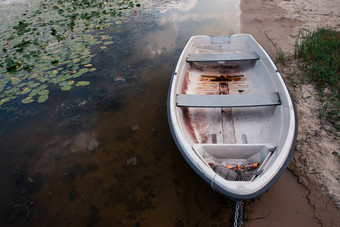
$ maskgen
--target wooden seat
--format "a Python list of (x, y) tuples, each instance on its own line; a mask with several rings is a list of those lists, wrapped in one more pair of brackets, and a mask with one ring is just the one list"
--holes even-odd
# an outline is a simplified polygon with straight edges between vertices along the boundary
[(206, 95), (184, 94), (177, 94), (177, 103), (176, 103), (178, 107), (187, 107), (208, 108), (220, 108), (241, 107), (245, 107), (268, 106), (273, 106), (281, 104), (280, 98), (278, 93), (261, 93), (259, 94), (240, 94), (218, 95)]
[(216, 62), (235, 61), (241, 61), (254, 60), (258, 60), (260, 59), (258, 55), (254, 52), (244, 52), (240, 53), (232, 53), (212, 54), (189, 54), (186, 60), (188, 62)]

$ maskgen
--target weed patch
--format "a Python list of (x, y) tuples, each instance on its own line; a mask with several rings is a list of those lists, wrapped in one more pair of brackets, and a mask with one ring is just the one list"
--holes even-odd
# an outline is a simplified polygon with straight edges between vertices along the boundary
[(320, 111), (320, 115), (322, 119), (325, 119), (332, 124), (338, 133), (340, 130), (340, 95), (339, 91), (340, 83), (340, 32), (328, 29), (322, 28), (314, 32), (308, 32), (300, 31), (295, 46), (295, 58), (299, 59), (299, 64), (306, 77), (316, 86), (322, 105)]

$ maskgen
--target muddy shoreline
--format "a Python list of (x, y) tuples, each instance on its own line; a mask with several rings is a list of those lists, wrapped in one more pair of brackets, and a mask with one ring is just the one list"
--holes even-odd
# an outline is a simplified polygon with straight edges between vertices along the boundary
[[(331, 28), (336, 30), (340, 30), (339, 14), (340, 6), (336, 0), (328, 0), (321, 3), (313, 1), (255, 0), (242, 0), (240, 4), (241, 12), (241, 33), (251, 33), (267, 51), (271, 57), (275, 60), (279, 51), (284, 54), (287, 59), (285, 65), (277, 64), (294, 98), (297, 108), (299, 119), (299, 133), (295, 152), (288, 169), (274, 187), (258, 199), (249, 203), (247, 208), (249, 212), (247, 219), (246, 226), (266, 226), (270, 223), (276, 223), (280, 221), (291, 226), (303, 225), (314, 226), (336, 226), (340, 221), (339, 213), (340, 201), (340, 183), (339, 179), (340, 165), (332, 153), (339, 150), (340, 146), (338, 138), (324, 129), (326, 123), (320, 120), (318, 111), (320, 103), (316, 91), (313, 86), (302, 82), (296, 77), (298, 70), (297, 62), (293, 58), (295, 41), (300, 29), (309, 32), (321, 27)], [(296, 177), (302, 187), (288, 188), (284, 182), (293, 181)], [(298, 194), (307, 201), (291, 199)], [(297, 192), (290, 195), (286, 190)]]

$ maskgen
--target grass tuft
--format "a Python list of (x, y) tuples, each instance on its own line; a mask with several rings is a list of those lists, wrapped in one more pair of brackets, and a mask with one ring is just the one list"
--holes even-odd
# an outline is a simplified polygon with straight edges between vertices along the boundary
[(285, 55), (285, 53), (281, 50), (283, 49), (279, 49), (277, 52), (276, 61), (277, 63), (281, 63), (282, 65), (286, 65), (285, 64), (288, 59)]
[(321, 28), (314, 32), (306, 32), (301, 30), (296, 41), (295, 50), (295, 58), (300, 59), (300, 66), (306, 74), (307, 78), (311, 80), (315, 85), (318, 91), (322, 105), (320, 112), (322, 118), (324, 118), (334, 126), (336, 131), (340, 132), (340, 94), (339, 90), (340, 86), (340, 32), (329, 29)]

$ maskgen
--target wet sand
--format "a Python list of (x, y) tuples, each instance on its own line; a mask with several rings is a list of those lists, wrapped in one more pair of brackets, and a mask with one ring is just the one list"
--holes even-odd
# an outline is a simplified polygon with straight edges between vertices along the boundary
[[(249, 203), (247, 207), (246, 226), (337, 226), (340, 221), (338, 205), (340, 196), (340, 185), (338, 177), (340, 172), (340, 166), (332, 153), (340, 148), (339, 141), (331, 134), (322, 129), (322, 124), (318, 115), (318, 98), (313, 86), (306, 84), (291, 84), (288, 75), (299, 68), (294, 60), (290, 60), (284, 65), (277, 65), (283, 75), (292, 93), (297, 106), (299, 121), (299, 134), (294, 155), (288, 169), (275, 185), (266, 193), (259, 198)], [(321, 2), (317, 1), (251, 0), (241, 0), (241, 33), (251, 33), (267, 51), (275, 61), (278, 51), (282, 51), (287, 57), (294, 55), (294, 46), (299, 30), (312, 31), (319, 27), (326, 27), (340, 30), (339, 16), (340, 6), (337, 1), (329, 0)]]

